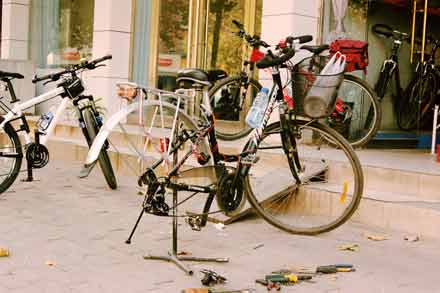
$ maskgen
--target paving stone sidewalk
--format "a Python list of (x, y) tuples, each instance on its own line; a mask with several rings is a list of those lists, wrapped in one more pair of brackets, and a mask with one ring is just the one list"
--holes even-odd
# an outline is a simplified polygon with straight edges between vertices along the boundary
[[(320, 265), (336, 263), (353, 263), (357, 272), (316, 277), (313, 283), (304, 283), (281, 290), (286, 292), (439, 292), (437, 263), (440, 263), (439, 241), (427, 239), (412, 243), (403, 240), (403, 235), (387, 231), (378, 231), (373, 228), (349, 223), (337, 230), (317, 237), (292, 236), (273, 228), (260, 219), (252, 219), (231, 225), (220, 231), (211, 224), (200, 232), (194, 232), (182, 221), (180, 228), (180, 250), (199, 256), (228, 256), (232, 260), (227, 264), (190, 264), (197, 273), (192, 277), (186, 276), (173, 264), (157, 261), (146, 261), (142, 257), (146, 252), (165, 254), (171, 244), (170, 220), (151, 216), (144, 217), (131, 245), (124, 243), (138, 215), (142, 198), (136, 194), (134, 179), (129, 177), (119, 178), (120, 189), (115, 192), (107, 189), (102, 175), (96, 170), (85, 180), (77, 179), (81, 164), (52, 162), (44, 169), (37, 171), (36, 176), (40, 181), (29, 183), (16, 182), (10, 190), (0, 196), (0, 247), (10, 248), (10, 257), (0, 258), (0, 292), (180, 292), (183, 288), (201, 287), (199, 270), (205, 268), (213, 269), (227, 277), (230, 281), (223, 288), (231, 289), (254, 288), (259, 292), (267, 292), (253, 281), (274, 270), (291, 267)], [(364, 233), (381, 234), (385, 232), (391, 239), (375, 243), (365, 238)], [(337, 246), (348, 243), (358, 243), (361, 249), (356, 252), (338, 251)]]

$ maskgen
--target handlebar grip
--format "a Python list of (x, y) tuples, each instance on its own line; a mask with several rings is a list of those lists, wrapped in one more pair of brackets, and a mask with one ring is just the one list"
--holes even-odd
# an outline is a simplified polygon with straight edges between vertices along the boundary
[(256, 63), (257, 68), (262, 69), (270, 67), (275, 66), (281, 65), (290, 59), (295, 55), (295, 49), (293, 48), (287, 48), (284, 54), (278, 57), (275, 57), (271, 54), (266, 54), (265, 57)]
[(243, 24), (242, 24), (236, 20), (232, 20), (232, 23), (240, 29), (244, 28), (243, 27)]
[(112, 59), (112, 55), (111, 54), (107, 54), (109, 55), (106, 55), (102, 57), (91, 61), (90, 63), (96, 64), (102, 62), (106, 60)]
[(376, 34), (381, 35), (388, 38), (393, 36), (393, 28), (388, 25), (384, 24), (374, 24), (372, 28), (372, 31)]
[(44, 81), (45, 80), (50, 79), (54, 76), (51, 74), (47, 74), (49, 75), (45, 75), (40, 77), (34, 76), (33, 80), (32, 78), (32, 83), (34, 83), (34, 84), (38, 82)]
[(294, 37), (290, 36), (286, 38), (286, 42), (292, 44), (303, 44), (309, 42), (313, 40), (313, 36), (309, 35), (304, 35), (302, 36)]

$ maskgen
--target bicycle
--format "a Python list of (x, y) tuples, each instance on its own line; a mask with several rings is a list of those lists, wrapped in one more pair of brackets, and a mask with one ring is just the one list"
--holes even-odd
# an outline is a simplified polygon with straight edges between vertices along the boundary
[[(33, 181), (32, 170), (42, 168), (49, 162), (49, 152), (46, 146), (61, 116), (65, 110), (70, 100), (75, 108), (80, 126), (88, 144), (90, 146), (102, 123), (102, 119), (95, 106), (93, 95), (81, 95), (85, 88), (78, 73), (87, 70), (91, 70), (104, 65), (100, 63), (113, 57), (109, 55), (98, 59), (72, 66), (62, 71), (39, 77), (34, 77), (33, 83), (44, 81), (47, 83), (61, 81), (56, 88), (22, 103), (17, 98), (11, 81), (16, 78), (20, 79), (24, 78), (22, 74), (0, 71), (0, 80), (5, 83), (11, 97), (11, 108), (0, 99), (0, 108), (7, 113), (0, 117), (0, 128), (2, 132), (2, 145), (0, 155), (1, 168), (0, 183), (0, 193), (6, 191), (15, 181), (20, 171), (23, 157), (27, 160), (27, 181)], [(38, 121), (39, 129), (35, 129), (34, 143), (30, 136), (31, 131), (26, 118), (22, 111), (35, 105), (55, 98), (62, 97), (61, 101), (54, 114)], [(117, 184), (111, 163), (106, 150), (108, 146), (105, 142), (98, 154), (98, 159), (107, 183), (111, 189), (117, 189)], [(25, 153), (18, 135), (21, 131), (23, 133), (25, 145), (24, 147)], [(14, 121), (18, 121), (19, 126), (15, 126)]]
[(240, 30), (234, 34), (246, 41), (244, 42), (253, 49), (249, 60), (244, 61), (242, 71), (237, 75), (230, 76), (220, 80), (213, 84), (209, 91), (209, 95), (216, 119), (223, 120), (222, 123), (226, 127), (221, 127), (217, 122), (217, 135), (219, 139), (228, 140), (237, 140), (249, 134), (252, 130), (245, 122), (246, 109), (249, 109), (258, 93), (262, 87), (260, 83), (254, 78), (255, 63), (263, 57), (263, 53), (258, 49), (261, 47), (268, 48), (269, 46), (266, 42), (262, 41), (258, 36), (252, 36), (245, 32), (243, 24), (233, 19), (233, 24)]
[[(385, 24), (375, 24), (372, 28), (373, 32), (377, 35), (387, 38), (391, 39), (393, 45), (390, 56), (384, 61), (376, 84), (374, 88), (381, 101), (385, 95), (388, 88), (390, 82), (394, 76), (396, 87), (396, 93), (399, 100), (403, 95), (403, 89), (401, 86), (399, 70), (399, 58), (398, 56), (403, 42), (409, 40), (409, 35), (405, 33), (395, 30), (391, 27)], [(394, 98), (395, 103), (398, 99)]]
[[(328, 117), (321, 121), (334, 129), (344, 136), (354, 148), (361, 147), (365, 145), (374, 137), (378, 130), (381, 122), (382, 113), (379, 100), (375, 92), (367, 82), (352, 74), (344, 73), (343, 81), (338, 91), (335, 111)], [(307, 45), (302, 46), (300, 49), (309, 51), (313, 55), (302, 60), (298, 65), (303, 72), (315, 74), (319, 73), (324, 66), (328, 56), (320, 56), (323, 52), (329, 49), (329, 46), (324, 44), (315, 46)], [(305, 89), (298, 88), (295, 94), (298, 99), (306, 94)], [(301, 80), (297, 80), (296, 83), (303, 83), (308, 81)], [(297, 75), (297, 77), (303, 78), (306, 75)]]
[[(207, 77), (197, 69), (185, 70), (178, 73), (177, 80), (182, 90), (172, 93), (133, 84), (124, 84), (118, 91), (120, 96), (134, 102), (108, 119), (99, 132), (89, 151), (81, 174), (84, 178), (96, 159), (99, 150), (117, 125), (121, 126), (126, 117), (133, 113), (139, 113), (138, 126), (145, 137), (140, 141), (126, 141), (132, 150), (145, 165), (138, 177), (138, 185), (145, 188), (142, 209), (128, 242), (132, 236), (143, 214), (147, 213), (159, 216), (169, 216), (170, 211), (180, 206), (199, 193), (208, 193), (202, 213), (194, 213), (176, 216), (186, 217), (193, 228), (198, 230), (206, 224), (208, 215), (222, 213), (228, 217), (237, 217), (252, 206), (254, 211), (274, 226), (291, 233), (312, 235), (332, 230), (347, 221), (359, 205), (363, 189), (363, 175), (359, 161), (351, 146), (339, 133), (315, 119), (297, 116), (294, 109), (289, 109), (283, 95), (283, 87), (280, 75), (280, 67), (287, 67), (293, 75), (298, 73), (289, 61), (295, 54), (294, 44), (311, 41), (311, 36), (286, 38), (287, 48), (268, 51), (256, 65), (260, 68), (271, 68), (274, 83), (261, 127), (255, 130), (240, 154), (225, 154), (220, 152), (215, 129), (215, 121), (208, 93)], [(203, 185), (181, 182), (187, 173), (196, 172), (193, 166), (203, 165), (202, 173), (212, 172), (216, 183)], [(202, 117), (195, 122), (185, 111), (185, 105), (199, 105), (193, 101), (196, 95), (202, 95)], [(170, 203), (166, 193), (169, 189), (194, 192), (181, 200)], [(277, 104), (280, 121), (268, 125), (269, 118)], [(159, 156), (155, 157), (150, 151), (155, 138)], [(214, 198), (218, 207), (216, 211), (210, 211)], [(172, 98), (176, 100), (172, 103), (163, 100)], [(191, 169), (182, 171), (185, 166)], [(151, 95), (158, 97), (152, 100)]]
[[(329, 126), (335, 129), (343, 135), (350, 143), (354, 147), (361, 147), (368, 143), (377, 132), (379, 128), (382, 114), (379, 101), (375, 92), (370, 85), (358, 77), (350, 74), (345, 74), (343, 82), (338, 91), (338, 106), (340, 110), (333, 113), (326, 121)], [(251, 36), (245, 32), (243, 25), (236, 21), (233, 22), (239, 29), (237, 35), (241, 37), (253, 48), (250, 59), (243, 64), (244, 69), (238, 75), (229, 77), (216, 82), (209, 92), (214, 107), (214, 111), (217, 115), (215, 108), (215, 101), (225, 100), (231, 102), (233, 111), (230, 111), (231, 106), (228, 107), (229, 113), (236, 113), (243, 110), (243, 105), (251, 105), (256, 95), (261, 89), (261, 84), (256, 80), (252, 78), (255, 67), (255, 63), (262, 58), (262, 54), (259, 50), (260, 46), (267, 48), (269, 45), (255, 36)], [(330, 48), (328, 45), (319, 45), (315, 46), (307, 45), (303, 45), (300, 49), (309, 51), (313, 55), (303, 60), (303, 69), (308, 70), (314, 74), (319, 73), (325, 64), (322, 53)], [(241, 138), (249, 134), (253, 130), (244, 123), (244, 112), (240, 117), (241, 125), (233, 127), (229, 124), (225, 124), (225, 128), (219, 129), (217, 122), (217, 134), (220, 139), (227, 140), (233, 140)], [(297, 92), (296, 95), (297, 99), (305, 94)]]
[(400, 129), (405, 130), (419, 129), (429, 121), (431, 121), (431, 111), (438, 98), (438, 94), (440, 89), (440, 72), (438, 68), (435, 64), (435, 55), (440, 45), (440, 40), (437, 40), (432, 37), (428, 37), (433, 46), (428, 59), (422, 63), (418, 63), (415, 72), (415, 77), (409, 84), (402, 98), (398, 101), (396, 105), (397, 123)]

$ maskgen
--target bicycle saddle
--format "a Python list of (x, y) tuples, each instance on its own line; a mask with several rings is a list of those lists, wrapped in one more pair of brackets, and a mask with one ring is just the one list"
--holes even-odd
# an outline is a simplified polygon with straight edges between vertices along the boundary
[(213, 69), (215, 70), (210, 70), (207, 72), (209, 81), (211, 82), (215, 82), (216, 81), (224, 78), (227, 77), (227, 73), (223, 70), (219, 69)]
[(179, 71), (178, 71), (176, 80), (179, 87), (184, 88), (191, 88), (195, 86), (195, 85), (202, 86), (210, 86), (211, 84), (209, 80), (209, 78), (208, 73), (200, 69), (193, 69), (187, 68), (189, 69), (183, 69)]
[(324, 51), (329, 49), (329, 45), (325, 44), (323, 45), (305, 45), (300, 47), (300, 49), (303, 49), (308, 51), (314, 54), (318, 55)]
[(13, 78), (22, 79), (25, 77), (22, 74), (11, 72), (0, 71), (0, 78)]

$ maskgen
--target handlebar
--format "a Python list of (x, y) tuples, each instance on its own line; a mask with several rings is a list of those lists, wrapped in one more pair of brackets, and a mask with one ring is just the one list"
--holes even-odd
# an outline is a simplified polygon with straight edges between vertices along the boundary
[(372, 28), (372, 30), (374, 33), (383, 37), (390, 38), (397, 40), (403, 41), (409, 39), (409, 35), (406, 33), (395, 30), (390, 26), (385, 24), (374, 24)]
[(251, 46), (255, 48), (257, 48), (261, 46), (265, 48), (267, 48), (271, 46), (257, 36), (256, 35), (252, 36), (247, 33), (244, 29), (244, 25), (239, 22), (236, 20), (232, 20), (232, 23), (240, 30), (235, 34), (238, 36), (243, 39)]
[(313, 40), (313, 37), (310, 35), (303, 35), (305, 36), (294, 37), (290, 36), (286, 38), (286, 42), (291, 46), (281, 50), (281, 55), (275, 56), (270, 50), (266, 53), (265, 57), (256, 63), (257, 68), (262, 69), (270, 67), (277, 66), (281, 65), (292, 58), (295, 54), (295, 48), (292, 46), (295, 44), (301, 44), (309, 42)]
[(46, 75), (38, 77), (36, 76), (32, 79), (32, 83), (35, 83), (47, 80), (54, 81), (56, 81), (60, 79), (63, 75), (68, 74), (76, 73), (78, 71), (84, 69), (92, 70), (99, 66), (98, 64), (102, 62), (107, 60), (112, 59), (112, 55), (106, 55), (104, 56), (91, 61), (85, 61), (77, 65), (75, 65), (65, 70), (59, 72)]

